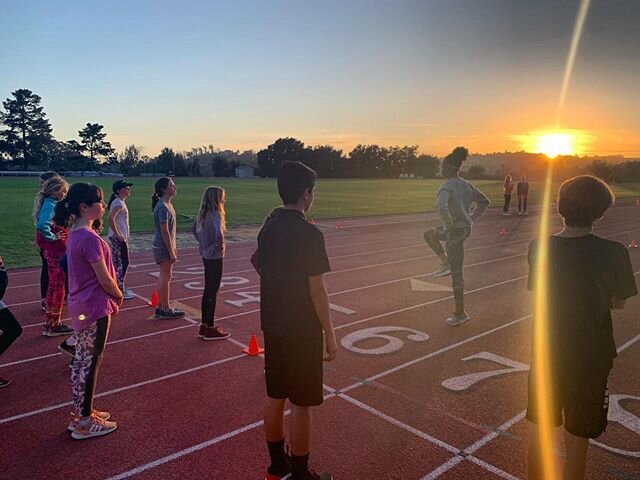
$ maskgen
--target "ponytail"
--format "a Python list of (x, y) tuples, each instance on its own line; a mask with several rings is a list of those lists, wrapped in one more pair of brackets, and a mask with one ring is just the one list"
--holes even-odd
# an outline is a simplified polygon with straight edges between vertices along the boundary
[(66, 197), (58, 202), (55, 207), (52, 222), (57, 225), (69, 229), (73, 223), (73, 215), (69, 208), (68, 194)]
[(109, 210), (111, 206), (112, 203), (117, 196), (116, 192), (112, 193), (107, 204), (107, 209)]
[(160, 197), (162, 197), (168, 185), (171, 180), (169, 177), (162, 177), (155, 182), (154, 189), (154, 193), (152, 196), (151, 206), (152, 212), (155, 208), (155, 207), (159, 201)]

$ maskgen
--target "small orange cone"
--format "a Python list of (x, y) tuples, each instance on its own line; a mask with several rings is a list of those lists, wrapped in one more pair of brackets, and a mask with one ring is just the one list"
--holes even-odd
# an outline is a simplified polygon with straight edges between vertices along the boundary
[(148, 305), (152, 307), (156, 307), (158, 303), (158, 295), (157, 291), (153, 291), (151, 298), (148, 304)]
[(503, 227), (500, 231), (499, 234), (502, 236), (506, 236), (508, 234), (508, 230), (507, 229)]
[(633, 239), (628, 246), (630, 248), (638, 248), (639, 246), (638, 241), (634, 239)]
[(635, 204), (636, 204), (637, 207), (640, 207), (640, 199), (637, 199)]
[(248, 348), (243, 349), (242, 351), (248, 355), (251, 356), (256, 356), (264, 352), (264, 349), (260, 347), (257, 340), (257, 337), (254, 333), (251, 337)]
[(310, 224), (314, 225), (315, 223), (313, 218), (311, 218), (309, 222)]
[(341, 230), (342, 229), (342, 225), (340, 224), (336, 224), (336, 228), (337, 230)]

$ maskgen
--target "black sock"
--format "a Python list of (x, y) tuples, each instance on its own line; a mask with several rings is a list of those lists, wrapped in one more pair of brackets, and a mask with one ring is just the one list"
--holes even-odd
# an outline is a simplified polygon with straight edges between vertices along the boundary
[(308, 466), (309, 453), (303, 456), (298, 456), (291, 454), (292, 462), (292, 480), (307, 480), (309, 471)]
[(271, 464), (268, 471), (274, 471), (274, 473), (288, 466), (284, 447), (285, 443), (285, 438), (277, 442), (271, 442), (267, 441), (268, 449), (271, 461)]

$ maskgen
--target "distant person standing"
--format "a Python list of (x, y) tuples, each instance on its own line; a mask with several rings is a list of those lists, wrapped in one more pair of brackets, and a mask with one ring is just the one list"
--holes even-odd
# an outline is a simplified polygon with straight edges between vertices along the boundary
[[(442, 176), (447, 179), (440, 187), (436, 195), (436, 207), (444, 225), (427, 230), (424, 235), (424, 239), (440, 259), (442, 263), (441, 268), (432, 275), (437, 277), (452, 276), (452, 282), (455, 310), (452, 316), (446, 319), (447, 325), (456, 326), (471, 320), (464, 308), (464, 282), (463, 278), (464, 242), (471, 233), (471, 225), (482, 215), (489, 205), (489, 200), (485, 195), (469, 182), (458, 176), (462, 162), (467, 158), (468, 150), (463, 147), (457, 147), (442, 161)], [(446, 250), (442, 246), (441, 242), (445, 242)], [(471, 209), (473, 202), (477, 207)]]
[(517, 186), (518, 205), (519, 215), (528, 215), (527, 208), (527, 202), (529, 190), (529, 184), (526, 176), (521, 176)]
[(36, 243), (40, 247), (47, 262), (48, 280), (48, 285), (46, 297), (46, 321), (41, 335), (49, 337), (72, 334), (73, 330), (61, 322), (61, 317), (65, 293), (65, 275), (60, 265), (60, 261), (66, 250), (67, 229), (53, 222), (54, 210), (57, 203), (66, 195), (68, 188), (67, 182), (57, 175), (44, 182), (34, 202), (33, 216), (36, 223)]
[[(40, 280), (41, 302), (42, 311), (46, 311), (46, 301), (45, 299), (48, 287), (48, 273), (47, 264), (42, 248), (39, 248), (41, 260), (41, 271)], [(57, 173), (53, 171), (48, 171), (42, 173), (39, 178), (39, 187), (41, 188), (45, 181), (53, 177), (60, 177)]]
[(201, 305), (201, 323), (198, 337), (204, 340), (219, 340), (228, 338), (230, 334), (222, 329), (214, 325), (217, 297), (221, 282), (223, 269), (223, 260), (225, 253), (225, 247), (224, 234), (226, 226), (225, 221), (225, 191), (221, 187), (209, 186), (204, 191), (198, 215), (192, 226), (192, 232), (199, 244), (199, 250), (204, 266), (204, 276), (205, 282)]
[(514, 187), (511, 175), (506, 175), (503, 186), (504, 194), (504, 198), (503, 215), (506, 216), (510, 215), (509, 209), (512, 193)]
[(127, 270), (129, 266), (129, 250), (128, 246), (129, 232), (129, 212), (126, 204), (126, 200), (130, 195), (130, 187), (134, 184), (123, 180), (118, 180), (111, 185), (113, 192), (109, 200), (107, 207), (109, 211), (108, 221), (109, 225), (108, 239), (117, 276), (118, 285), (123, 293), (123, 299), (129, 299), (134, 298), (135, 294), (130, 290), (126, 288), (124, 283)]
[(185, 317), (185, 312), (171, 308), (169, 300), (170, 296), (170, 284), (173, 265), (177, 259), (176, 234), (176, 213), (171, 202), (177, 193), (177, 189), (172, 179), (168, 177), (162, 177), (154, 185), (155, 192), (152, 197), (152, 206), (155, 234), (152, 246), (155, 261), (159, 266), (160, 270), (156, 288), (158, 295), (158, 303), (155, 313), (156, 318), (163, 319), (177, 319)]
[[(8, 277), (6, 269), (3, 262), (3, 259), (0, 255), (0, 355), (2, 355), (9, 347), (22, 333), (22, 328), (7, 306), (2, 301), (6, 290), (8, 286)], [(0, 389), (8, 386), (11, 382), (5, 378), (0, 378)]]

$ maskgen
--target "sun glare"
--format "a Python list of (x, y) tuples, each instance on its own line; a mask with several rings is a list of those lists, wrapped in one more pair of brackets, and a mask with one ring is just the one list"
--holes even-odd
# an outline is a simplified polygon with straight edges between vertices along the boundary
[(566, 133), (551, 133), (540, 135), (537, 140), (536, 152), (545, 154), (548, 158), (554, 158), (560, 155), (571, 155), (575, 154), (575, 149), (573, 145), (573, 139), (571, 135)]

